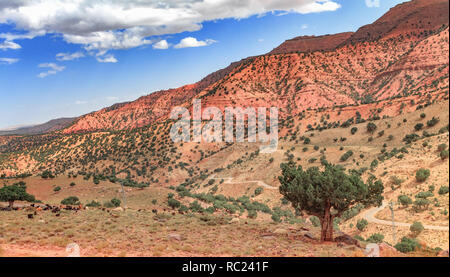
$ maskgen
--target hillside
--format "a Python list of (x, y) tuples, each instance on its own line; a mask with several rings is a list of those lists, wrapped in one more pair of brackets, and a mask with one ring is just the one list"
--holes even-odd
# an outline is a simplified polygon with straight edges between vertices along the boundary
[[(287, 114), (345, 105), (357, 105), (420, 93), (436, 93), (437, 87), (445, 87), (448, 83), (446, 76), (448, 72), (448, 13), (444, 12), (448, 9), (448, 1), (434, 0), (432, 1), (413, 1), (396, 6), (374, 23), (360, 28), (357, 32), (315, 37), (302, 37), (287, 41), (266, 55), (244, 59), (206, 77), (202, 81), (176, 89), (156, 92), (132, 102), (104, 109), (78, 118), (74, 124), (62, 132), (66, 133), (100, 130), (120, 130), (146, 126), (157, 120), (166, 118), (173, 107), (181, 105), (188, 106), (194, 96), (207, 100), (205, 105), (215, 105), (222, 109), (225, 105), (238, 105), (242, 106), (255, 105), (276, 105)], [(434, 55), (433, 59), (422, 59), (429, 55)]]
[(34, 135), (52, 132), (67, 128), (69, 126), (74, 122), (75, 118), (62, 118), (58, 119), (52, 120), (43, 124), (36, 125), (32, 126), (18, 128), (10, 130), (2, 131), (0, 131), (0, 136), (7, 135)]

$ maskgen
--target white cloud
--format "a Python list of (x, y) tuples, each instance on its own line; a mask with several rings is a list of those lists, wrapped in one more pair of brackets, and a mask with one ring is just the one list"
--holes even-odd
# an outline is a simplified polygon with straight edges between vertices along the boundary
[(6, 40), (6, 41), (0, 43), (0, 49), (3, 50), (13, 49), (14, 50), (20, 49), (21, 47), (20, 45), (12, 41), (10, 41)]
[(97, 58), (96, 58), (98, 62), (105, 63), (117, 63), (117, 60), (113, 55), (109, 54), (107, 55), (98, 56)]
[(183, 39), (179, 43), (174, 46), (174, 48), (178, 49), (183, 48), (194, 47), (198, 47), (207, 46), (212, 44), (216, 42), (216, 41), (211, 39), (207, 39), (204, 41), (198, 41), (196, 38), (192, 37), (187, 37)]
[(81, 58), (85, 56), (82, 52), (76, 52), (74, 53), (59, 53), (56, 55), (56, 59), (59, 61), (68, 61)]
[[(22, 39), (45, 34), (55, 34), (60, 35), (68, 42), (82, 45), (87, 51), (105, 52), (114, 49), (127, 49), (152, 44), (156, 41), (151, 37), (184, 32), (191, 32), (200, 30), (203, 22), (231, 18), (240, 19), (255, 15), (263, 15), (267, 13), (277, 11), (281, 13), (298, 13), (302, 14), (336, 10), (341, 6), (333, 0), (266, 0), (262, 1), (250, 0), (225, 0), (217, 1), (207, 0), (203, 1), (195, 0), (168, 0), (164, 1), (152, 0), (130, 0), (126, 1), (112, 0), (11, 0), (7, 1), (0, 1), (0, 24), (12, 24), (19, 30), (30, 32), (26, 34), (8, 34), (6, 40), (10, 42), (17, 39)], [(0, 36), (6, 37), (7, 35), (1, 33)]]
[(256, 41), (260, 42), (264, 42), (264, 39), (260, 38)]
[(0, 38), (2, 38), (6, 40), (7, 41), (19, 40), (28, 39), (32, 39), (38, 36), (42, 36), (45, 35), (45, 31), (31, 31), (31, 32), (20, 34), (4, 33), (0, 33)]
[(301, 24), (301, 29), (303, 29), (303, 30), (308, 28), (308, 25), (307, 24), (303, 24), (302, 26)]
[(47, 68), (50, 70), (43, 72), (42, 72), (39, 74), (38, 75), (39, 78), (44, 78), (50, 75), (53, 75), (64, 70), (65, 68), (65, 66), (60, 66), (54, 63), (43, 63), (38, 65), (39, 68)]
[(86, 101), (78, 100), (74, 102), (76, 103), (74, 104), (79, 105), (83, 105), (89, 103)]
[(1, 58), (0, 56), (0, 64), (6, 64), (8, 65), (13, 64), (19, 61), (19, 59), (13, 58)]
[(167, 40), (162, 40), (158, 42), (154, 44), (153, 43), (153, 47), (154, 49), (158, 49), (162, 50), (167, 49), (169, 48), (169, 44), (168, 44)]
[(380, 0), (365, 0), (366, 6), (370, 8), (375, 7), (380, 7)]
[(111, 96), (106, 97), (106, 100), (109, 101), (118, 101), (119, 99), (119, 97)]

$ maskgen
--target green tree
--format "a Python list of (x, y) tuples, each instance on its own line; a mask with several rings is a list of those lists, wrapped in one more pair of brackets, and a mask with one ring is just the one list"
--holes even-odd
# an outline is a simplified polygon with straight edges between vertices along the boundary
[(80, 202), (78, 197), (74, 196), (69, 196), (71, 197), (68, 197), (61, 201), (61, 204), (66, 205), (80, 205)]
[(406, 253), (414, 251), (421, 247), (420, 246), (420, 245), (416, 239), (405, 237), (403, 237), (400, 243), (397, 243), (394, 247), (399, 251), (403, 253)]
[(430, 175), (430, 170), (428, 169), (424, 169), (422, 168), (416, 171), (416, 175), (415, 176), (417, 181), (420, 182), (424, 182)]
[(410, 230), (414, 237), (417, 237), (424, 229), (424, 227), (421, 222), (416, 222), (418, 221), (414, 222), (410, 227)]
[(15, 201), (21, 201), (34, 202), (36, 198), (32, 195), (27, 193), (26, 190), (26, 186), (25, 182), (21, 181), (12, 185), (5, 185), (4, 187), (0, 188), (0, 201), (9, 203), (9, 207), (12, 208)]
[(279, 189), (281, 194), (290, 201), (294, 209), (301, 211), (305, 211), (311, 215), (317, 216), (320, 221), (321, 229), (321, 241), (333, 241), (333, 222), (334, 218), (339, 217), (347, 210), (359, 202), (367, 207), (374, 205), (380, 206), (383, 200), (382, 193), (384, 188), (381, 181), (374, 181), (374, 177), (368, 179), (368, 184), (365, 184), (359, 175), (355, 174), (347, 175), (342, 167), (326, 163), (324, 171), (320, 171), (318, 167), (312, 167), (304, 171), (302, 167), (291, 164), (281, 164), (282, 174), (279, 178), (281, 185)]
[(370, 122), (366, 125), (368, 126), (366, 127), (368, 132), (371, 133), (373, 133), (377, 128), (377, 127), (374, 123)]
[(408, 207), (411, 203), (412, 205), (412, 199), (406, 195), (400, 195), (399, 197), (398, 195), (398, 200), (401, 205), (405, 207)]

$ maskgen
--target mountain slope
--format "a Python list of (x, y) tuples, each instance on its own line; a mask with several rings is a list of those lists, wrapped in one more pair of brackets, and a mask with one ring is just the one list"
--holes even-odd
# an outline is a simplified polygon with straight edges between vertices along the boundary
[[(203, 97), (205, 105), (215, 105), (222, 109), (225, 105), (244, 106), (254, 105), (271, 106), (278, 106), (284, 115), (306, 111), (345, 105), (357, 105), (409, 95), (416, 91), (431, 92), (435, 90), (428, 85), (440, 83), (444, 87), (447, 82), (444, 78), (448, 72), (448, 34), (448, 14), (445, 9), (449, 1), (439, 0), (426, 1), (416, 0), (396, 6), (372, 24), (360, 28), (357, 32), (315, 37), (300, 37), (287, 41), (266, 55), (248, 58), (232, 64), (226, 68), (211, 74), (198, 83), (164, 91), (158, 91), (132, 102), (116, 105), (78, 118), (74, 124), (62, 132), (69, 133), (102, 130), (116, 130), (131, 129), (148, 125), (157, 120), (166, 118), (173, 107), (181, 105), (188, 106), (194, 97)], [(439, 44), (441, 48), (420, 42), (426, 39), (430, 42)], [(422, 59), (430, 55), (429, 51), (434, 51), (434, 59)], [(401, 80), (407, 76), (408, 83)]]
[(0, 136), (3, 135), (33, 135), (51, 132), (60, 130), (66, 128), (74, 122), (75, 118), (62, 118), (58, 119), (55, 119), (45, 123), (37, 125), (18, 128), (11, 130), (4, 131), (0, 131)]

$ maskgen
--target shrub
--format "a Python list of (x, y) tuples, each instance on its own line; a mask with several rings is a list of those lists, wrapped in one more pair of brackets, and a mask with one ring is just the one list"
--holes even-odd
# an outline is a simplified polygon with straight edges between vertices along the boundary
[(424, 229), (423, 225), (422, 224), (422, 223), (415, 221), (417, 222), (415, 222), (410, 226), (410, 230), (414, 237), (417, 237)]
[(57, 192), (61, 190), (61, 188), (62, 187), (58, 186), (54, 188), (53, 191), (56, 192)]
[(280, 223), (282, 221), (280, 215), (276, 213), (273, 213), (271, 217), (271, 219), (275, 222)]
[(449, 193), (449, 187), (447, 186), (441, 186), (438, 192), (439, 195), (444, 195)]
[(47, 179), (49, 178), (51, 179), (55, 178), (54, 174), (50, 171), (49, 170), (45, 170), (41, 175), (41, 176), (43, 179)]
[(351, 134), (353, 135), (357, 132), (358, 128), (357, 127), (353, 127), (352, 129), (351, 127)]
[(415, 176), (417, 181), (420, 182), (424, 182), (430, 175), (430, 170), (428, 169), (424, 169), (422, 168), (417, 171)]
[(426, 116), (426, 114), (425, 113), (421, 113), (420, 116), (420, 118), (424, 119)]
[(315, 216), (312, 216), (309, 218), (311, 222), (314, 227), (318, 227), (320, 226), (320, 222), (319, 218)]
[(420, 131), (423, 127), (424, 125), (421, 123), (419, 123), (415, 125), (414, 128), (416, 131)]
[(412, 204), (412, 199), (409, 197), (405, 195), (402, 195), (398, 196), (398, 201), (402, 206), (407, 207), (411, 204)]
[(114, 207), (119, 207), (121, 204), (121, 200), (117, 199), (118, 198), (113, 198), (111, 201), (111, 205), (112, 203)]
[(248, 213), (248, 217), (252, 219), (253, 219), (257, 218), (257, 211), (253, 210), (249, 210)]
[(365, 219), (360, 219), (359, 221), (358, 219), (356, 226), (359, 231), (364, 231), (368, 224), (368, 221)]
[(179, 209), (180, 210), (178, 211), (183, 213), (189, 211), (189, 208), (187, 206), (183, 205), (181, 205)]
[(107, 201), (103, 203), (103, 207), (108, 208), (114, 208), (115, 206), (110, 202), (112, 201)]
[(404, 181), (404, 180), (399, 178), (396, 176), (392, 176), (391, 175), (390, 180), (392, 183), (393, 184), (396, 186), (400, 186)]
[(340, 161), (343, 162), (347, 161), (349, 157), (350, 158), (353, 154), (353, 151), (349, 150), (340, 157)]
[(428, 127), (432, 127), (436, 125), (439, 121), (439, 118), (437, 118), (433, 117), (431, 120), (427, 121), (427, 125)]
[(377, 233), (373, 234), (365, 241), (369, 242), (374, 243), (379, 243), (383, 242), (384, 236), (384, 235)]
[(263, 191), (263, 188), (261, 187), (259, 187), (255, 189), (254, 194), (256, 196), (260, 195)]
[(437, 150), (438, 148), (439, 153), (440, 152), (447, 149), (447, 145), (445, 144), (439, 144)]
[(444, 160), (449, 158), (449, 151), (447, 150), (443, 150), (440, 152), (440, 156), (441, 160)]
[(428, 208), (429, 204), (431, 203), (430, 200), (429, 200), (425, 198), (418, 198), (418, 199), (414, 201), (414, 205), (413, 207), (416, 212), (423, 210)]
[(403, 237), (400, 243), (396, 244), (394, 247), (399, 251), (403, 253), (413, 252), (414, 251), (420, 248), (420, 244), (419, 243), (416, 239), (405, 237)]
[(73, 182), (71, 182), (70, 185), (70, 187), (73, 187), (77, 185)]
[(421, 191), (423, 192), (419, 192), (416, 196), (416, 198), (420, 198), (425, 199), (433, 196), (433, 193), (430, 191)]
[(169, 198), (168, 201), (169, 208), (170, 206), (173, 209), (179, 208), (181, 205), (181, 203), (177, 200), (173, 198)]
[(93, 200), (89, 203), (85, 205), (88, 207), (100, 207), (101, 205), (101, 203), (94, 200)]
[(377, 128), (377, 127), (374, 123), (370, 122), (369, 122), (366, 127), (368, 132), (371, 133), (373, 133)]
[[(199, 212), (203, 211), (203, 209), (200, 204), (199, 204), (197, 200), (195, 201), (191, 203), (190, 202), (189, 209), (193, 212)], [(224, 206), (227, 210), (227, 206), (226, 208), (224, 204)]]
[(68, 197), (61, 201), (61, 204), (66, 205), (80, 205), (80, 202), (78, 197), (74, 196), (69, 196), (71, 197)]

